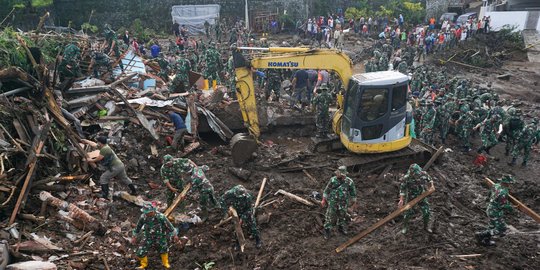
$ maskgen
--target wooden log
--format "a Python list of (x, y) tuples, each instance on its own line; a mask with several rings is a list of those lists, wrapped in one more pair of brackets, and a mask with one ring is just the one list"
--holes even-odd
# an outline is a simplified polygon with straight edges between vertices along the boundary
[(260, 202), (262, 195), (262, 194), (264, 190), (267, 179), (268, 178), (264, 178), (261, 185), (254, 207), (255, 208), (257, 208), (260, 203)]
[(121, 198), (140, 207), (142, 207), (146, 201), (141, 198), (142, 197), (132, 195), (127, 192), (123, 191), (119, 191), (114, 193), (114, 196), (117, 197)]
[(482, 256), (485, 254), (467, 254), (465, 255), (450, 255), (450, 257), (457, 258), (473, 258)]
[(172, 204), (168, 207), (164, 213), (165, 216), (167, 217), (171, 216), (170, 215), (174, 210), (185, 198), (190, 189), (191, 189), (192, 185), (191, 183), (188, 183), (184, 188), (182, 192), (178, 195), (177, 195)]
[(31, 184), (37, 164), (37, 157), (36, 155), (40, 154), (44, 146), (44, 141), (46, 138), (50, 128), (52, 122), (47, 122), (43, 127), (40, 132), (40, 134), (35, 137), (32, 149), (32, 152), (27, 159), (26, 164), (28, 167), (28, 172), (18, 197), (16, 204), (14, 208), (11, 216), (8, 223), (8, 226), (13, 224), (20, 210), (21, 206), (26, 199), (28, 193), (28, 189), (31, 185)]
[(367, 235), (388, 222), (411, 208), (425, 198), (433, 193), (436, 189), (432, 188), (422, 194), (395, 211), (390, 214), (365, 230), (356, 235), (335, 249), (336, 252), (339, 253), (341, 252), (351, 245), (355, 243)]
[[(515, 197), (509, 194), (509, 199), (512, 204), (513, 204), (521, 211), (532, 218), (537, 222), (540, 223), (540, 215), (515, 198)], [(493, 181), (486, 177), (485, 176), (485, 181), (490, 188), (494, 185)]]
[(244, 252), (245, 246), (245, 237), (242, 230), (241, 226), (240, 219), (237, 212), (233, 207), (229, 207), (229, 213), (231, 216), (235, 224), (235, 233), (237, 237), (238, 243), (239, 243), (241, 252)]
[(57, 267), (54, 263), (41, 261), (25, 261), (27, 262), (22, 262), (8, 265), (5, 270), (37, 270), (35, 269), (44, 270), (55, 270), (58, 268)]
[(69, 211), (68, 218), (73, 220), (73, 225), (80, 228), (81, 227), (90, 229), (101, 235), (105, 234), (105, 227), (95, 218), (73, 204), (57, 198), (53, 196), (48, 192), (42, 191), (39, 196), (40, 196), (40, 200), (45, 201), (50, 205), (65, 211)]
[(306, 205), (310, 206), (314, 206), (315, 205), (311, 202), (300, 197), (296, 195), (285, 191), (280, 189), (274, 195), (281, 194), (289, 198)]
[(427, 171), (431, 166), (444, 151), (444, 146), (441, 146), (436, 152), (430, 159), (426, 164), (423, 169), (425, 171)]

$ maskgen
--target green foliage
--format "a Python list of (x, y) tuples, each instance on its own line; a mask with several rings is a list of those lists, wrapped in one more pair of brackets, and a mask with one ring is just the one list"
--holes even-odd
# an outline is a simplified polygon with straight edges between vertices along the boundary
[(53, 4), (53, 0), (32, 0), (31, 2), (33, 7), (42, 7), (51, 6), (49, 5)]
[[(26, 70), (30, 67), (30, 65), (27, 60), (26, 53), (23, 47), (21, 46), (16, 38), (16, 32), (11, 28), (9, 27), (0, 32), (0, 66), (5, 67), (14, 66), (18, 66)], [(31, 46), (33, 45), (30, 40), (26, 40), (28, 45)]]
[(91, 31), (89, 32), (96, 33), (97, 33), (99, 29), (98, 28), (96, 25), (92, 25), (92, 24), (86, 22), (81, 25), (81, 29), (86, 32)]
[(21, 9), (25, 8), (25, 5), (21, 3), (16, 3), (18, 4), (14, 4), (13, 7), (15, 9)]
[(295, 23), (291, 15), (289, 14), (281, 14), (278, 19), (278, 21), (280, 24), (285, 26), (285, 28), (293, 28), (295, 27)]
[(499, 31), (497, 34), (501, 41), (502, 40), (508, 42), (515, 43), (521, 45), (523, 42), (522, 35), (521, 31), (516, 31), (517, 27), (515, 26), (508, 25), (504, 25)]
[(345, 18), (349, 20), (350, 19), (358, 19), (362, 17), (367, 17), (369, 14), (368, 9), (366, 8), (359, 9), (354, 7), (349, 7), (351, 8), (347, 8), (345, 12)]
[(156, 34), (154, 30), (147, 28), (144, 27), (142, 21), (139, 19), (135, 19), (132, 24), (130, 28), (130, 31), (134, 37), (135, 37), (140, 41), (147, 42), (151, 40)]
[(204, 270), (210, 270), (215, 266), (215, 262), (206, 262), (201, 265), (197, 263), (196, 264)]

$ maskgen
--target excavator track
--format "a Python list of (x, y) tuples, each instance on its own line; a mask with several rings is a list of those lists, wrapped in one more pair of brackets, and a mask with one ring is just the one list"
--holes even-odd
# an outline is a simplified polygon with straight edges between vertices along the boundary
[[(423, 166), (437, 150), (432, 146), (415, 139), (413, 139), (410, 145), (403, 149), (394, 152), (371, 154), (360, 154), (348, 153), (352, 156), (341, 158), (338, 162), (339, 165), (347, 167), (349, 171), (353, 172), (366, 171), (384, 167), (391, 165), (395, 168), (406, 167), (413, 163), (417, 163)], [(314, 143), (311, 148), (312, 151), (317, 152), (326, 152), (344, 148), (339, 140), (336, 136), (329, 139), (322, 140), (320, 139), (314, 139)]]

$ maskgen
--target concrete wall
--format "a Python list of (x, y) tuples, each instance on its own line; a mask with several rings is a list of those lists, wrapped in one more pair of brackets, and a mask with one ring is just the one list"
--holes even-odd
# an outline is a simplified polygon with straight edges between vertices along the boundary
[[(517, 26), (517, 30), (524, 30), (527, 18), (528, 12), (526, 11), (503, 11), (501, 12), (486, 12), (486, 16), (491, 16), (491, 27), (493, 30), (497, 30), (501, 28), (505, 25)], [(540, 29), (540, 23), (538, 28), (536, 29)]]
[(449, 1), (447, 0), (426, 0), (426, 18), (430, 18), (433, 17), (437, 19), (438, 20), (443, 13), (447, 12)]

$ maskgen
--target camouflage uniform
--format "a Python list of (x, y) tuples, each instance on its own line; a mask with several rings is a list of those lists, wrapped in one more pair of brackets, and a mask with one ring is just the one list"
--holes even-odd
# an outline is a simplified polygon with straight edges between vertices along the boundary
[(498, 115), (494, 115), (492, 118), (484, 120), (482, 123), (481, 128), (480, 134), (481, 136), (482, 146), (479, 150), (478, 148), (478, 153), (480, 153), (484, 150), (489, 154), (490, 149), (495, 146), (498, 142), (496, 134), (496, 129), (499, 127), (495, 125), (498, 121), (499, 117)]
[(116, 33), (107, 26), (105, 30), (105, 36), (107, 43), (107, 47), (105, 50), (107, 54), (112, 50), (114, 53), (114, 55), (119, 62), (119, 65), (122, 71), (124, 70), (123, 64), (120, 58), (121, 56), (118, 44), (118, 41)]
[(231, 55), (228, 60), (227, 63), (227, 72), (229, 75), (228, 81), (229, 87), (229, 91), (231, 94), (235, 94), (236, 92), (236, 71), (234, 65), (234, 60), (232, 55)]
[(106, 68), (107, 72), (111, 77), (112, 79), (113, 75), (111, 61), (110, 57), (106, 54), (101, 52), (93, 52), (92, 58), (93, 62), (93, 67), (92, 65), (94, 77), (98, 78), (103, 74), (100, 74), (100, 71), (103, 67)]
[(502, 185), (502, 183), (513, 183), (514, 181), (513, 177), (509, 175), (505, 175), (501, 180), (500, 178), (501, 183), (497, 183), (493, 185), (489, 198), (489, 203), (487, 208), (486, 213), (490, 220), (488, 228), (485, 230), (476, 234), (478, 240), (480, 240), (481, 244), (488, 245), (492, 245), (495, 243), (491, 241), (491, 236), (497, 235), (504, 236), (507, 229), (507, 226), (504, 219), (504, 215), (505, 211), (513, 212), (514, 210), (511, 205), (508, 199), (509, 195), (508, 188)]
[(366, 73), (370, 72), (374, 72), (378, 71), (378, 68), (376, 63), (373, 57), (366, 63), (365, 67), (365, 71)]
[(155, 215), (151, 217), (146, 215), (146, 213), (141, 214), (136, 227), (133, 231), (133, 236), (138, 236), (141, 231), (143, 232), (143, 237), (138, 248), (137, 247), (136, 255), (141, 258), (147, 256), (149, 250), (156, 250), (161, 254), (168, 253), (169, 247), (169, 239), (177, 235), (177, 231), (165, 215), (156, 211)]
[(508, 109), (509, 117), (504, 123), (503, 128), (503, 133), (500, 135), (505, 137), (506, 141), (505, 151), (505, 155), (508, 156), (515, 146), (518, 138), (525, 125), (524, 121), (522, 120), (520, 116), (516, 115), (516, 112), (515, 108)]
[(328, 134), (329, 120), (329, 107), (332, 100), (332, 96), (328, 93), (327, 86), (325, 85), (320, 88), (322, 92), (312, 99), (312, 103), (316, 108), (317, 115), (316, 122), (317, 129), (318, 133), (317, 137), (324, 137)]
[(346, 173), (346, 168), (342, 168), (344, 169), (342, 180), (336, 176), (333, 176), (328, 183), (323, 194), (323, 199), (328, 201), (328, 207), (326, 211), (324, 227), (326, 231), (337, 225), (343, 230), (350, 220), (347, 210), (350, 201), (356, 202), (356, 188), (353, 180), (345, 175)]
[(239, 216), (243, 221), (249, 229), (250, 233), (256, 240), (260, 241), (260, 234), (256, 222), (253, 211), (253, 197), (242, 185), (238, 185), (225, 192), (222, 196), (220, 200), (220, 205), (224, 212), (228, 211), (229, 206), (232, 206), (237, 212)]
[(408, 66), (406, 62), (405, 61), (402, 61), (398, 64), (397, 69), (398, 71), (403, 74), (407, 74)]
[(433, 135), (435, 124), (437, 113), (437, 111), (433, 108), (432, 104), (429, 100), (428, 103), (428, 107), (426, 111), (422, 117), (421, 124), (422, 128), (421, 133), (422, 139), (425, 143), (432, 144), (433, 144)]
[(176, 74), (172, 82), (171, 81), (171, 86), (170, 91), (173, 92), (180, 92), (178, 91), (187, 92), (189, 89), (189, 71), (191, 70), (191, 66), (189, 61), (185, 58), (182, 57), (177, 60), (176, 65)]
[(214, 48), (213, 47), (209, 47), (205, 52), (204, 54), (204, 58), (206, 62), (206, 68), (204, 72), (204, 76), (207, 80), (211, 81), (216, 80), (219, 85), (220, 83), (219, 70), (221, 66), (221, 56), (218, 51)]
[[(427, 172), (423, 171), (421, 167), (417, 164), (412, 164), (409, 169), (407, 173), (402, 177), (399, 191), (399, 195), (404, 198), (404, 203), (408, 202), (412, 200), (421, 195), (425, 191), (428, 184), (432, 184), (433, 181)], [(426, 197), (417, 204), (421, 210), (425, 229), (427, 227), (430, 219), (431, 213), (429, 203)], [(404, 225), (403, 234), (407, 231), (408, 227), (408, 223), (413, 213), (416, 206), (404, 212)]]
[(381, 57), (379, 59), (378, 66), (378, 70), (381, 71), (386, 71), (388, 70), (388, 66), (389, 62), (388, 57), (383, 53)]
[(282, 79), (281, 75), (281, 71), (277, 69), (269, 69), (267, 72), (267, 77), (268, 83), (266, 87), (265, 97), (267, 101), (273, 92), (277, 102), (278, 100), (279, 102), (281, 86)]
[(81, 75), (79, 64), (79, 60), (81, 53), (80, 49), (74, 44), (72, 43), (67, 45), (64, 49), (63, 58), (59, 65), (59, 71), (62, 79), (66, 77), (76, 77)]
[(469, 111), (464, 114), (462, 114), (460, 118), (458, 120), (458, 128), (459, 132), (458, 134), (460, 139), (463, 143), (463, 145), (466, 151), (470, 151), (471, 146), (470, 139), (471, 134), (472, 130), (473, 130), (475, 117), (473, 111)]
[(517, 142), (514, 146), (512, 150), (512, 161), (510, 165), (515, 165), (518, 157), (523, 154), (522, 166), (526, 166), (529, 159), (532, 146), (536, 138), (537, 134), (536, 124), (530, 124), (525, 126), (517, 138)]
[[(166, 155), (164, 158), (164, 163), (161, 168), (160, 172), (163, 183), (170, 182), (171, 186), (179, 190), (183, 190), (184, 186), (183, 177), (183, 173), (187, 172), (191, 167), (189, 159), (185, 158), (180, 158), (168, 159)], [(167, 188), (167, 204), (170, 205), (173, 201), (176, 195), (175, 193)]]
[(168, 75), (169, 73), (169, 62), (160, 55), (157, 59), (157, 62), (160, 67), (160, 71), (157, 75), (165, 81), (168, 81), (169, 79)]
[(451, 115), (449, 111), (448, 110), (449, 108), (445, 105), (448, 104), (444, 102), (443, 103), (442, 98), (437, 98), (436, 102), (438, 105), (436, 111), (437, 111), (436, 116), (434, 127), (439, 130), (440, 137), (441, 141), (443, 144), (445, 143), (449, 127), (449, 122)]
[(199, 205), (201, 209), (203, 217), (207, 215), (209, 205), (212, 208), (217, 206), (217, 201), (215, 195), (214, 188), (210, 182), (206, 177), (204, 172), (208, 170), (208, 166), (204, 165), (202, 166), (193, 168), (191, 178), (192, 188), (191, 190), (195, 192), (199, 192)]

